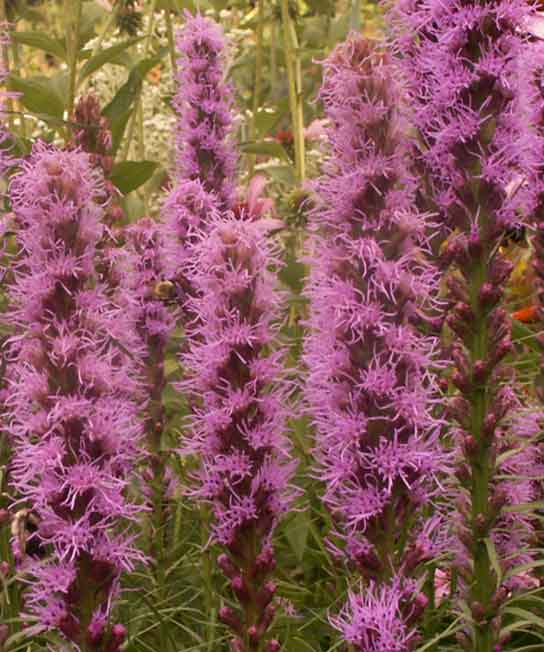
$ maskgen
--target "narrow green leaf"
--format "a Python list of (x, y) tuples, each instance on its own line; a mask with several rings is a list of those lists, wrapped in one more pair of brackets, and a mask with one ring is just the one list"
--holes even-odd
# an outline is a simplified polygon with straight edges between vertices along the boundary
[(507, 606), (504, 611), (504, 612), (515, 616), (519, 619), (523, 619), (528, 622), (540, 628), (544, 629), (544, 619), (533, 612), (528, 611), (524, 609), (517, 607), (509, 607)]
[(115, 165), (110, 176), (111, 182), (124, 194), (128, 194), (142, 185), (150, 178), (158, 166), (158, 163), (153, 161), (124, 161)]
[(493, 569), (497, 579), (496, 585), (499, 586), (502, 580), (502, 576), (503, 574), (500, 562), (495, 545), (491, 538), (487, 537), (484, 540), (491, 565)]
[(242, 152), (250, 154), (264, 155), (269, 157), (278, 158), (285, 161), (289, 161), (289, 158), (284, 148), (280, 143), (268, 141), (262, 141), (258, 142), (241, 144), (240, 148)]
[(299, 562), (302, 560), (306, 547), (308, 536), (310, 529), (310, 517), (306, 511), (302, 511), (295, 513), (285, 527), (285, 534)]
[(57, 57), (63, 60), (66, 60), (66, 52), (63, 43), (56, 39), (50, 37), (46, 34), (42, 32), (30, 31), (11, 31), (10, 38), (19, 43), (44, 51)]
[(140, 37), (126, 41), (108, 48), (100, 52), (91, 58), (85, 63), (80, 72), (79, 79), (79, 83), (107, 63), (109, 63), (115, 60), (117, 56), (136, 43), (142, 40), (145, 37)]

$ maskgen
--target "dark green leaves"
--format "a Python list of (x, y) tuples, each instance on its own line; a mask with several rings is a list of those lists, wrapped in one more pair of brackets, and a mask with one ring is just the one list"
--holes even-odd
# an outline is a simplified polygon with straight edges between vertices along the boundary
[(158, 163), (151, 161), (123, 161), (114, 166), (110, 179), (115, 186), (124, 194), (128, 194), (142, 185), (149, 180), (158, 166)]

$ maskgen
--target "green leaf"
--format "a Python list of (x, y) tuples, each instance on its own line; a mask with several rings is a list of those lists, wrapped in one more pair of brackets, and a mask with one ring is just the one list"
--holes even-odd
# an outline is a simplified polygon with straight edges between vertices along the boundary
[(540, 344), (537, 338), (537, 333), (536, 333), (520, 321), (513, 319), (511, 324), (512, 332), (512, 339), (516, 342), (520, 342), (526, 345), (535, 351), (540, 353), (544, 352), (544, 346)]
[(486, 547), (490, 562), (497, 579), (496, 584), (498, 587), (502, 580), (503, 573), (496, 549), (494, 543), (491, 538), (487, 537), (484, 541)]
[(51, 38), (42, 32), (30, 31), (11, 31), (10, 38), (19, 43), (38, 49), (42, 50), (63, 60), (66, 60), (66, 52), (63, 43), (56, 39)]
[(544, 629), (544, 619), (538, 616), (534, 613), (518, 607), (510, 607), (506, 606), (504, 612), (515, 616), (519, 619), (537, 626), (538, 627)]
[(263, 137), (269, 133), (277, 124), (281, 117), (278, 111), (274, 109), (261, 108), (256, 112), (255, 122), (258, 134)]
[(136, 43), (142, 40), (144, 37), (131, 39), (122, 43), (115, 45), (104, 50), (92, 57), (85, 63), (80, 72), (79, 79), (79, 83), (107, 63), (114, 61), (117, 57), (117, 56)]
[(296, 513), (290, 521), (285, 525), (285, 534), (299, 562), (302, 560), (306, 547), (308, 536), (310, 529), (310, 518), (307, 511), (301, 511)]
[(241, 151), (245, 153), (252, 154), (263, 155), (284, 160), (289, 162), (289, 158), (284, 148), (280, 143), (268, 141), (259, 141), (261, 142), (249, 143), (240, 144)]
[(153, 161), (124, 161), (115, 165), (110, 176), (111, 182), (125, 195), (131, 192), (139, 187), (149, 180), (155, 170), (158, 166), (158, 163)]
[(194, 0), (158, 0), (157, 5), (157, 10), (167, 10), (176, 11), (180, 12), (184, 10), (188, 10), (193, 13), (195, 12), (196, 8)]
[(514, 505), (504, 507), (503, 510), (504, 512), (515, 513), (527, 513), (534, 512), (541, 509), (544, 509), (544, 501), (535, 501), (533, 502), (525, 503), (521, 503)]
[(21, 94), (20, 100), (24, 106), (32, 112), (62, 118), (65, 106), (64, 101), (64, 96), (59, 91), (59, 84), (55, 83), (55, 79), (39, 76), (24, 79), (15, 75), (10, 75), (8, 82), (8, 86), (10, 90), (15, 91)]
[(108, 13), (106, 9), (95, 2), (84, 2), (82, 12), (79, 34), (79, 46), (81, 50), (87, 42), (93, 38), (96, 34), (95, 28), (107, 17)]
[(132, 68), (126, 82), (121, 87), (108, 105), (104, 108), (102, 112), (110, 121), (112, 136), (112, 150), (114, 154), (117, 152), (123, 137), (124, 132), (132, 111), (132, 105), (138, 98), (141, 92), (145, 76), (154, 66), (158, 64), (168, 49), (163, 47), (155, 56), (142, 60)]

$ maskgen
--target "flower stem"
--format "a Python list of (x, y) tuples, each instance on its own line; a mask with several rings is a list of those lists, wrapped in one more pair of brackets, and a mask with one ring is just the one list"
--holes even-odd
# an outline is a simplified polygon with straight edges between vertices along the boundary
[[(250, 140), (255, 142), (257, 134), (257, 115), (260, 101), (262, 86), (263, 58), (263, 44), (264, 22), (264, 0), (258, 0), (258, 21), (256, 33), (255, 58), (255, 80), (253, 98), (252, 117), (250, 131)], [(249, 167), (250, 177), (253, 176), (256, 159), (256, 155), (250, 155), (249, 162)]]
[(167, 33), (169, 53), (171, 64), (173, 77), (177, 74), (177, 69), (178, 71), (176, 52), (174, 36), (173, 26), (171, 14), (171, 10), (167, 9), (165, 12), (166, 19)]
[(79, 32), (82, 13), (82, 0), (66, 0), (65, 4), (66, 20), (66, 30), (67, 52), (69, 71), (69, 85), (67, 109), (68, 120), (72, 115), (74, 107), (76, 88), (77, 64), (79, 48)]
[[(131, 143), (139, 120), (138, 115), (142, 109), (141, 89), (139, 92), (137, 101), (132, 114), (124, 147), (122, 156), (122, 160), (126, 160), (129, 156)], [(148, 28), (146, 36), (146, 43), (144, 56), (148, 56), (151, 46), (154, 25), (154, 18), (157, 4), (157, 0), (152, 0), (148, 16)], [(139, 135), (143, 138), (143, 133)]]
[(305, 179), (305, 155), (302, 77), (300, 58), (298, 52), (298, 41), (294, 24), (289, 14), (289, 0), (281, 0), (281, 9), (283, 28), (284, 47), (289, 89), (289, 101), (291, 114), (295, 153), (295, 163), (297, 183), (301, 186)]

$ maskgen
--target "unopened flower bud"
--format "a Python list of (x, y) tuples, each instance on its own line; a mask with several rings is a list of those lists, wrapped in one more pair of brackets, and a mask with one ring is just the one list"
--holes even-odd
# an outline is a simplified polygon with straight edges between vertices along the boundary
[(241, 635), (242, 631), (242, 624), (239, 615), (231, 608), (227, 606), (222, 606), (219, 611), (219, 617), (221, 621), (236, 633)]

